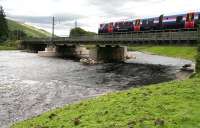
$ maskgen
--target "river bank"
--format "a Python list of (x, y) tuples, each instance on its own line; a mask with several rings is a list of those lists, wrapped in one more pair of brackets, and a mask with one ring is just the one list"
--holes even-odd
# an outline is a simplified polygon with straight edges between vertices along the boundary
[(1, 102), (0, 107), (0, 121), (2, 128), (7, 127), (14, 122), (26, 119), (40, 114), (44, 112), (63, 105), (79, 101), (100, 95), (115, 91), (123, 90), (128, 88), (169, 81), (176, 79), (177, 66), (158, 65), (156, 66), (148, 64), (127, 63), (115, 64), (109, 64), (89, 66), (82, 65), (78, 62), (75, 62), (71, 60), (65, 60), (57, 58), (46, 58), (38, 57), (37, 54), (28, 53), (24, 53), (17, 51), (8, 52), (4, 51), (0, 53), (0, 70), (1, 68), (0, 79), (0, 98)]
[(17, 50), (18, 48), (18, 44), (21, 42), (17, 41), (8, 41), (4, 42), (1, 42), (0, 45), (0, 51), (9, 50)]
[(71, 128), (75, 127), (100, 128), (114, 128), (118, 127), (123, 128), (132, 127), (137, 128), (146, 127), (151, 128), (160, 127), (173, 128), (177, 127), (178, 128), (183, 127), (192, 128), (199, 127), (200, 118), (199, 117), (200, 112), (199, 110), (200, 106), (199, 102), (200, 98), (200, 80), (199, 76), (194, 78), (182, 81), (175, 81), (156, 85), (152, 85), (147, 87), (136, 88), (125, 91), (114, 93), (106, 94), (106, 95), (88, 100), (86, 100), (76, 104), (68, 105), (62, 108), (53, 110), (36, 117), (16, 124), (11, 127), (14, 128), (45, 127), (56, 127)]

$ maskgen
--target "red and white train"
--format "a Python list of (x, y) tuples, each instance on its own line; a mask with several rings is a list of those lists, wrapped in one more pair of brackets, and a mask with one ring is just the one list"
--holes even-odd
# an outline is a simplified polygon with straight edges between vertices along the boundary
[(104, 33), (108, 33), (127, 32), (138, 32), (143, 31), (160, 30), (179, 29), (193, 29), (197, 28), (197, 24), (199, 24), (200, 22), (200, 12), (191, 12), (191, 13), (176, 15), (166, 16), (162, 15), (158, 17), (143, 19), (138, 19), (130, 21), (113, 22), (109, 23), (101, 24), (100, 25), (98, 33), (100, 34)]

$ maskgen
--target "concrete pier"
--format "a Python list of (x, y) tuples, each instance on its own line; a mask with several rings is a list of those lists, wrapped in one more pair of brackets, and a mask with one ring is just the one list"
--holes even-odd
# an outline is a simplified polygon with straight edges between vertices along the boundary
[(62, 57), (73, 58), (81, 58), (88, 57), (89, 53), (89, 49), (88, 51), (84, 46), (76, 45), (65, 45), (61, 46), (57, 46), (57, 53), (60, 54), (58, 55)]
[(98, 62), (122, 62), (126, 60), (127, 52), (127, 47), (117, 45), (115, 46), (107, 45), (103, 46), (97, 45), (96, 48), (91, 50), (90, 53), (90, 58)]
[(45, 48), (45, 51), (38, 51), (38, 55), (42, 57), (56, 57), (60, 55), (57, 53), (56, 47), (51, 46), (47, 46), (49, 47)]
[(62, 57), (75, 58), (73, 57), (77, 58), (81, 58), (88, 57), (89, 53), (89, 49), (88, 51), (84, 46), (74, 45), (64, 45), (62, 46), (50, 46), (46, 47), (44, 51), (39, 51), (38, 54), (39, 56), (44, 57)]

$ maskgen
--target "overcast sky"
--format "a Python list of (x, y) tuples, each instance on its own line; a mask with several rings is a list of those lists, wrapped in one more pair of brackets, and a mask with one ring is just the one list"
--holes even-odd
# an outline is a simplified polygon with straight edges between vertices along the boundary
[(169, 15), (170, 14), (175, 14), (193, 11), (200, 11), (200, 0), (0, 0), (0, 4), (4, 7), (7, 17), (24, 23), (33, 25), (37, 27), (42, 28), (48, 31), (51, 31), (51, 17), (54, 16), (56, 17), (56, 28), (55, 33), (61, 36), (68, 35), (71, 28), (73, 28), (76, 19), (78, 23), (78, 26), (83, 28), (89, 31), (97, 32), (99, 24), (103, 22), (115, 21), (120, 20), (140, 18), (156, 16), (163, 14)]

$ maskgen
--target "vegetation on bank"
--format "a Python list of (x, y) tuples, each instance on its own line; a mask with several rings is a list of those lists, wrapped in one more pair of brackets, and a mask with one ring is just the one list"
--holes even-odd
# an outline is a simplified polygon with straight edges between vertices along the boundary
[[(197, 49), (197, 53), (198, 53), (196, 57), (196, 72), (197, 72), (197, 74), (200, 74), (200, 43)], [(200, 75), (199, 75), (200, 76)]]
[(195, 58), (197, 54), (197, 47), (189, 46), (157, 46), (153, 45), (151, 46), (136, 46), (128, 47), (128, 50), (131, 51), (138, 51), (152, 53), (154, 54), (166, 56), (173, 57), (188, 59), (195, 61)]
[(189, 80), (181, 81), (177, 81), (144, 87), (116, 93), (112, 93), (76, 104), (70, 105), (59, 109), (53, 110), (42, 115), (16, 124), (11, 127), (14, 128), (74, 128), (72, 127), (81, 128), (83, 127), (88, 128), (153, 128), (157, 127), (172, 128), (191, 128), (200, 127), (200, 116), (199, 118), (200, 112), (199, 110), (200, 106), (199, 102), (200, 98), (200, 78), (194, 78)]
[(20, 41), (4, 41), (6, 42), (0, 43), (0, 50), (17, 50), (18, 48), (19, 43), (20, 45)]

